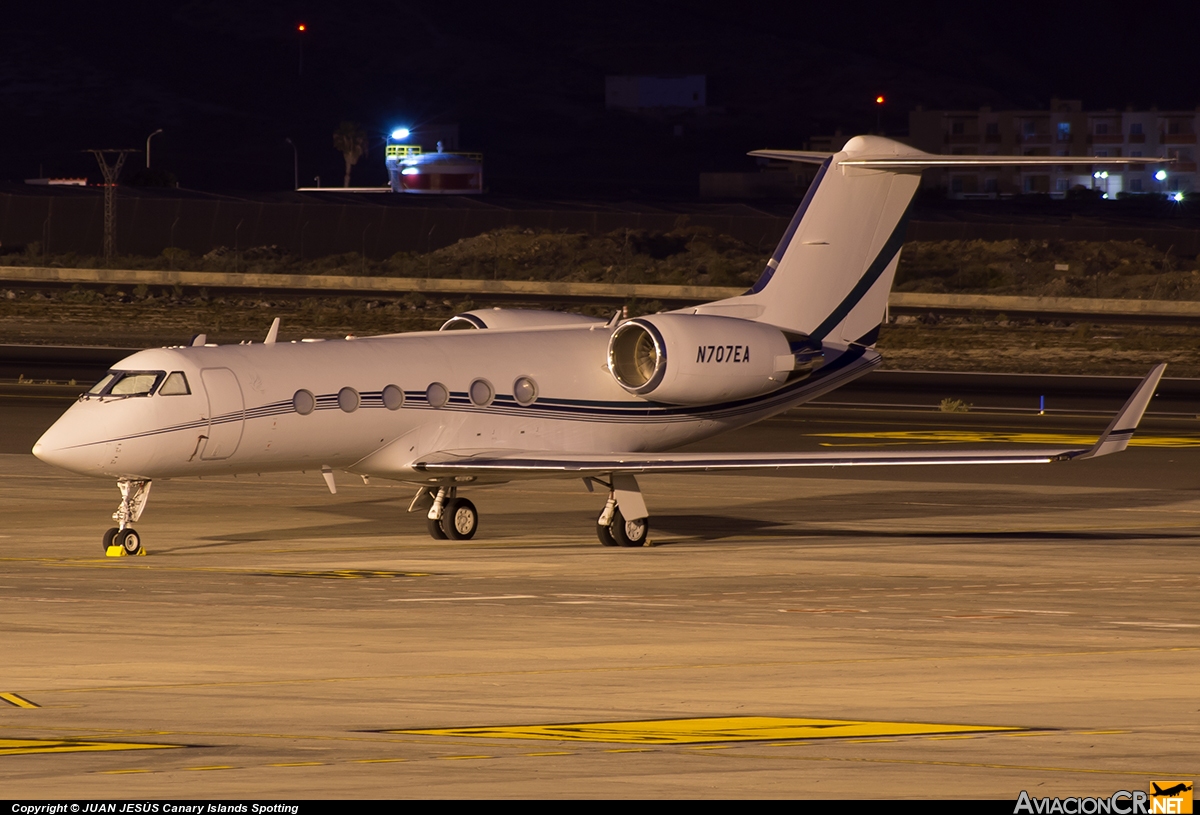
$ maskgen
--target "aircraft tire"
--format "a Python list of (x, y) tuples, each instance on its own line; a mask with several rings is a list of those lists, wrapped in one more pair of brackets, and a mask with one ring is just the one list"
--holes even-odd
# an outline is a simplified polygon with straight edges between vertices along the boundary
[(478, 513), (473, 503), (466, 498), (456, 498), (449, 502), (443, 513), (442, 524), (446, 537), (452, 540), (469, 540), (474, 536), (478, 528)]
[(120, 531), (119, 527), (114, 527), (107, 530), (104, 534), (102, 539), (104, 551), (107, 553), (108, 548), (112, 545), (116, 536)]
[(114, 544), (119, 545), (125, 552), (126, 556), (136, 556), (142, 551), (142, 544), (140, 536), (133, 528), (127, 528), (119, 532), (114, 538)]
[(646, 542), (649, 531), (649, 518), (626, 522), (618, 507), (615, 511), (610, 529), (610, 533), (619, 546), (626, 547), (642, 547)]
[(615, 547), (619, 544), (613, 536), (608, 526), (597, 523), (596, 526), (597, 537), (602, 545), (608, 547)]
[[(440, 520), (431, 519), (427, 517), (426, 520), (428, 533), (434, 540), (447, 540), (447, 535), (442, 526)], [(446, 515), (443, 512), (443, 517)]]

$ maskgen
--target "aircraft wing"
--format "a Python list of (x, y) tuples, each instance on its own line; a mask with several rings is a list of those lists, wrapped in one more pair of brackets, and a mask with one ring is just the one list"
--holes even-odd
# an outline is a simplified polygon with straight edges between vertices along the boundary
[(603, 454), (548, 451), (445, 451), (428, 455), (413, 464), (415, 470), (435, 475), (518, 478), (565, 476), (585, 477), (618, 474), (755, 472), (769, 474), (816, 467), (832, 467), (971, 464), (1042, 463), (1099, 457), (1125, 450), (1167, 366), (1160, 364), (1148, 374), (1094, 445), (1088, 448), (999, 447), (975, 449), (937, 450), (920, 449), (843, 452), (831, 451), (785, 453), (621, 453)]

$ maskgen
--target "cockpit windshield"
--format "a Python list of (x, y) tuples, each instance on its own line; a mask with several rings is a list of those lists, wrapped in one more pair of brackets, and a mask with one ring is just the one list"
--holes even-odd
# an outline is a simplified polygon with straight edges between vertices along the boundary
[(110, 372), (90, 389), (87, 393), (87, 395), (99, 395), (105, 392), (105, 391), (117, 376), (115, 372)]
[(150, 396), (166, 374), (162, 371), (114, 371), (109, 372), (103, 379), (86, 393), (90, 396)]

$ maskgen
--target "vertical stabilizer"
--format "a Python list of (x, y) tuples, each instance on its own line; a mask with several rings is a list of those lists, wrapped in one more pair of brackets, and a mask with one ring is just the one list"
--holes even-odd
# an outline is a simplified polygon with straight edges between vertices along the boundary
[[(861, 136), (850, 139), (843, 151), (827, 157), (758, 282), (745, 295), (700, 307), (698, 312), (745, 316), (824, 341), (873, 345), (877, 335), (897, 268), (909, 207), (920, 183), (920, 168), (843, 165), (849, 161), (926, 155), (910, 147), (881, 137)], [(798, 160), (813, 161), (812, 154), (793, 154)]]

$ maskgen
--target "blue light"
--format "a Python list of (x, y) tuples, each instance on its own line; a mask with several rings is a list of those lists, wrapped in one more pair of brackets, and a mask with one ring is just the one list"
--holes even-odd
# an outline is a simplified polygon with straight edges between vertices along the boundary
[(1167, 174), (1165, 170), (1160, 170), (1155, 173), (1155, 179), (1161, 182), (1167, 179)]
[(410, 134), (409, 128), (398, 128), (392, 132), (391, 137), (394, 140), (403, 140), (408, 138)]

